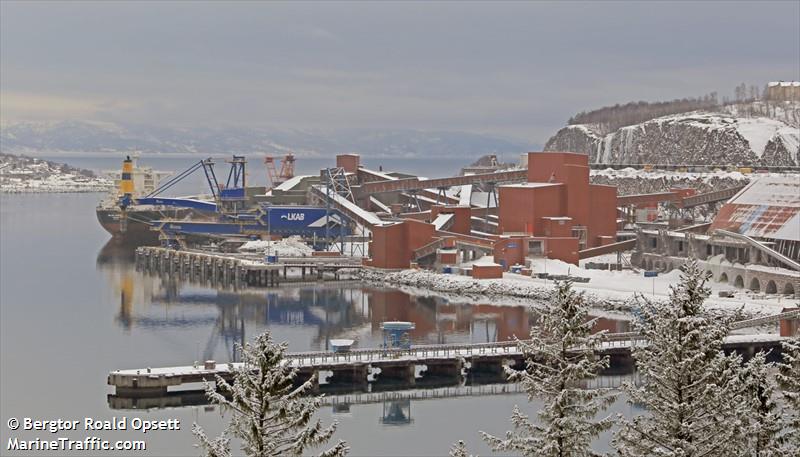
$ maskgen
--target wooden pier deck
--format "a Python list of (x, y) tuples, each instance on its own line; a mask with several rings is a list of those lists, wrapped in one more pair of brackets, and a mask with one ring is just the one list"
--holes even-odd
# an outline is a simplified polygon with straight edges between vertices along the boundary
[[(231, 286), (235, 288), (246, 287), (274, 287), (287, 282), (305, 282), (311, 280), (339, 280), (341, 270), (357, 270), (362, 268), (360, 259), (349, 257), (294, 257), (282, 258), (279, 262), (271, 263), (265, 262), (262, 256), (250, 254), (208, 252), (194, 249), (179, 250), (159, 247), (138, 247), (135, 254), (136, 268), (140, 270), (178, 278), (203, 282), (209, 282), (213, 285)], [(294, 277), (289, 275), (290, 269), (297, 273)]]

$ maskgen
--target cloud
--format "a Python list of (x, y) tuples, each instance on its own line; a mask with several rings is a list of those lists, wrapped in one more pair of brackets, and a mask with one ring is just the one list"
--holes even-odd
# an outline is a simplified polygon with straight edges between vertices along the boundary
[(109, 103), (98, 100), (91, 100), (84, 98), (74, 98), (56, 95), (9, 92), (3, 92), (0, 96), (0, 116), (5, 120), (21, 119), (38, 120), (57, 120), (83, 118), (93, 118), (103, 106), (114, 108)]
[(3, 118), (93, 118), (180, 126), (225, 124), (311, 128), (352, 128), (367, 127), (456, 130), (507, 135), (542, 143), (575, 112), (609, 104), (700, 95), (715, 90), (723, 94), (742, 82), (759, 85), (771, 79), (797, 79), (800, 65), (800, 3), (695, 2), (521, 3), (278, 3), (274, 2), (44, 3), (0, 2), (0, 92)]

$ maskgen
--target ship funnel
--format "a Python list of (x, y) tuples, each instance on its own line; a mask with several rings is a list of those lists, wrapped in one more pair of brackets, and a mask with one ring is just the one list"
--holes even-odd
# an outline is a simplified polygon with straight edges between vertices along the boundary
[(134, 191), (133, 170), (133, 162), (128, 155), (123, 162), (120, 184), (119, 188), (121, 196), (133, 196)]

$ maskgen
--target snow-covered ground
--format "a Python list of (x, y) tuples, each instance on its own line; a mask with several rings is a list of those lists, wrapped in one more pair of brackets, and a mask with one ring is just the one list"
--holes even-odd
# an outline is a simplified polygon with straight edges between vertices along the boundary
[[(238, 250), (242, 252), (255, 252), (267, 255), (277, 255), (280, 257), (306, 257), (311, 256), (314, 251), (313, 247), (304, 242), (300, 236), (292, 236), (276, 241), (269, 241), (255, 240), (244, 243)], [(368, 251), (368, 241), (362, 242), (345, 242), (343, 256), (364, 257)], [(341, 246), (338, 242), (328, 246), (327, 252), (340, 252)]]
[[(678, 282), (681, 272), (677, 270), (651, 278), (646, 278), (641, 274), (629, 270), (619, 271), (589, 270), (557, 260), (534, 259), (533, 264), (534, 272), (590, 278), (589, 283), (574, 283), (574, 288), (585, 293), (591, 305), (600, 309), (621, 310), (631, 309), (637, 306), (635, 296), (639, 295), (647, 299), (664, 300), (668, 298), (671, 286)], [(545, 300), (553, 286), (553, 281), (505, 272), (503, 279), (476, 279), (466, 276), (442, 274), (421, 270), (406, 270), (388, 273), (366, 269), (363, 274), (365, 279), (397, 285), (403, 285), (431, 291), (461, 295), (491, 297), (510, 297), (534, 300)], [(711, 281), (707, 284), (712, 288), (712, 295), (707, 301), (708, 308), (729, 312), (741, 311), (747, 315), (768, 315), (780, 313), (783, 308), (797, 305), (799, 301), (783, 296), (765, 296)], [(722, 290), (735, 292), (734, 298), (720, 298), (717, 293)]]
[(268, 255), (274, 255), (286, 257), (302, 257), (311, 256), (313, 252), (313, 248), (307, 244), (298, 236), (294, 236), (275, 241), (268, 241), (256, 240), (247, 242), (239, 248), (240, 251), (259, 252)]

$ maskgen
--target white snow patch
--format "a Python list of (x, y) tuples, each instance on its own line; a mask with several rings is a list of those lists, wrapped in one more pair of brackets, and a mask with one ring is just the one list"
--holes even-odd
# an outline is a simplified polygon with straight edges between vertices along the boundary
[(297, 236), (290, 237), (275, 241), (263, 240), (259, 240), (249, 241), (239, 248), (240, 251), (250, 251), (261, 252), (270, 255), (274, 255), (286, 257), (304, 257), (311, 256), (313, 252), (313, 248), (302, 241), (301, 237)]
[(736, 129), (748, 142), (752, 150), (758, 157), (762, 156), (768, 142), (780, 131), (784, 131), (786, 136), (791, 140), (791, 133), (794, 133), (795, 143), (798, 135), (797, 129), (793, 129), (793, 132), (789, 132), (785, 123), (767, 118), (759, 117), (757, 118), (738, 118), (736, 121)]

